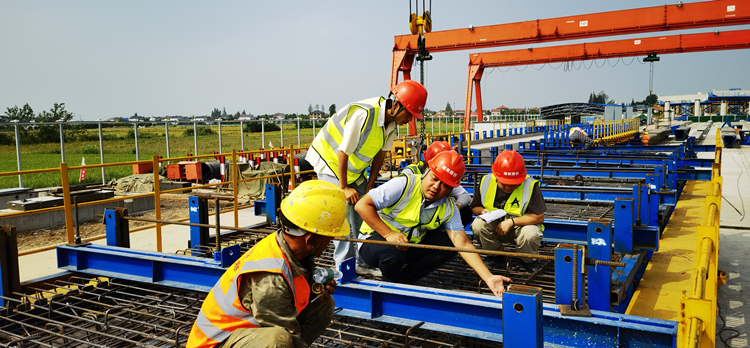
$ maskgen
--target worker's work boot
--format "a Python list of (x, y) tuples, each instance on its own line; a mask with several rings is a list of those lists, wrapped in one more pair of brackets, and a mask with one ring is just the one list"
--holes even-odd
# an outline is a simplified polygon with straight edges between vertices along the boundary
[(382, 277), (382, 273), (380, 269), (361, 265), (357, 265), (355, 271), (356, 275), (367, 275), (375, 277)]
[(507, 266), (507, 261), (505, 257), (506, 256), (487, 256), (484, 261), (485, 264), (488, 269), (505, 269)]

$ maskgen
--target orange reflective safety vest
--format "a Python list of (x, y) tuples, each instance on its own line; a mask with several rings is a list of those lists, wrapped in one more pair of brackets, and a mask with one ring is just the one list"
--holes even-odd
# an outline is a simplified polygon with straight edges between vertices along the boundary
[(283, 274), (292, 291), (298, 315), (308, 305), (310, 293), (310, 286), (303, 274), (293, 279), (289, 264), (276, 239), (276, 234), (271, 234), (263, 239), (247, 252), (224, 273), (205, 299), (200, 312), (192, 328), (187, 344), (187, 348), (195, 348), (212, 347), (226, 340), (233, 331), (243, 328), (256, 328), (260, 326), (251, 312), (243, 307), (239, 293), (240, 276), (255, 272), (267, 272)]

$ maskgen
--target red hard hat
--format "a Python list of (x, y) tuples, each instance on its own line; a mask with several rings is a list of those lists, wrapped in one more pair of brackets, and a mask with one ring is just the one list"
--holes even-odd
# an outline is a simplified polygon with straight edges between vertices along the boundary
[(423, 117), (422, 112), (426, 103), (427, 96), (427, 92), (424, 86), (418, 82), (411, 80), (405, 80), (395, 86), (391, 92), (395, 95), (398, 101), (416, 118), (421, 120)]
[(465, 166), (461, 155), (454, 151), (447, 151), (440, 153), (428, 163), (430, 168), (440, 180), (442, 182), (452, 187), (458, 187), (465, 170)]
[(523, 157), (514, 150), (509, 151), (505, 149), (496, 159), (492, 166), (492, 172), (497, 181), (503, 184), (512, 185), (516, 185), (520, 184), (525, 180), (527, 173)]
[(434, 157), (443, 152), (452, 150), (452, 148), (448, 142), (444, 141), (436, 141), (429, 145), (429, 146), (423, 155), (425, 162), (431, 161)]

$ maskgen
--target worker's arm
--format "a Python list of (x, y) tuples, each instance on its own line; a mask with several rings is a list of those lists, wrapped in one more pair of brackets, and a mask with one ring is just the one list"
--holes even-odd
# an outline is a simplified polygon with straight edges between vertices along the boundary
[(370, 174), (366, 188), (365, 193), (367, 193), (374, 188), (375, 182), (378, 176), (384, 160), (386, 153), (386, 151), (381, 150), (376, 154), (370, 167)]
[(449, 194), (449, 196), (454, 198), (458, 210), (460, 210), (464, 207), (469, 206), (472, 200), (472, 197), (463, 187), (460, 186), (453, 188)]
[[(512, 279), (498, 275), (493, 275), (485, 265), (478, 253), (460, 252), (461, 256), (465, 261), (489, 287), (495, 295), (500, 296), (504, 291), (504, 282), (510, 282)], [(474, 245), (469, 240), (464, 230), (447, 230), (447, 233), (452, 242), (455, 247), (459, 248), (476, 249)]]
[[(377, 208), (372, 198), (367, 194), (356, 204), (355, 209), (357, 213), (361, 216), (362, 220), (368, 224), (371, 228), (389, 242), (408, 243), (408, 241), (402, 233), (393, 231), (382, 220), (377, 212)], [(397, 249), (404, 251), (409, 248), (398, 245)]]
[(306, 343), (301, 339), (301, 327), (297, 319), (297, 311), (294, 305), (294, 297), (288, 284), (282, 275), (268, 272), (257, 272), (241, 276), (239, 293), (243, 307), (252, 312), (255, 319), (261, 327), (278, 327), (284, 329), (290, 333), (294, 341), (296, 347), (307, 347)]
[(518, 217), (507, 218), (499, 224), (496, 230), (497, 233), (502, 235), (506, 233), (514, 226), (536, 225), (544, 222), (545, 213), (547, 210), (546, 205), (539, 186), (538, 183), (533, 189), (525, 215)]
[(359, 194), (355, 189), (348, 186), (347, 178), (348, 164), (348, 159), (349, 155), (339, 149), (338, 154), (338, 175), (340, 187), (343, 189), (347, 200), (350, 205), (355, 205), (359, 199)]
[(470, 204), (471, 210), (473, 215), (478, 216), (485, 213), (486, 213), (490, 212), (483, 206), (482, 201), (481, 192), (480, 194), (479, 190), (475, 190), (472, 200)]
[(510, 217), (498, 224), (496, 231), (500, 234), (503, 235), (509, 231), (515, 226), (521, 226), (542, 224), (544, 221), (544, 213), (540, 214), (532, 214), (528, 213), (528, 214), (522, 216), (516, 217)]

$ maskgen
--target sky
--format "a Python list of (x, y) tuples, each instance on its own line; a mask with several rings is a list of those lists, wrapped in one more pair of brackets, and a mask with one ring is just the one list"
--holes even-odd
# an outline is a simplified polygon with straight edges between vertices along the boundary
[[(215, 107), (231, 113), (244, 110), (251, 114), (306, 113), (309, 105), (342, 105), (375, 96), (387, 95), (394, 36), (408, 34), (409, 1), (359, 1), (169, 1), (3, 0), (0, 6), (0, 115), (9, 107), (29, 104), (37, 113), (51, 108), (54, 102), (63, 103), (78, 119), (91, 120), (134, 115), (206, 115)], [(536, 107), (567, 102), (586, 102), (590, 93), (604, 91), (619, 103), (645, 99), (648, 94), (649, 65), (629, 58), (617, 61), (587, 61), (581, 70), (565, 71), (557, 65), (488, 69), (482, 80), (483, 107)], [(623, 2), (579, 1), (436, 0), (432, 5), (433, 31), (488, 25), (660, 5), (665, 3), (641, 0)], [(688, 94), (733, 88), (750, 89), (750, 71), (746, 66), (750, 50), (662, 55), (654, 70), (654, 93), (661, 95)], [(499, 48), (436, 53), (425, 68), (425, 84), (429, 92), (426, 108), (440, 111), (449, 103), (462, 110), (465, 103), (469, 53), (525, 48), (525, 45)], [(544, 44), (536, 47), (660, 35), (646, 34)], [(748, 25), (720, 28), (720, 30), (748, 29)], [(662, 34), (706, 32), (711, 28)], [(412, 76), (419, 79), (416, 66)]]

